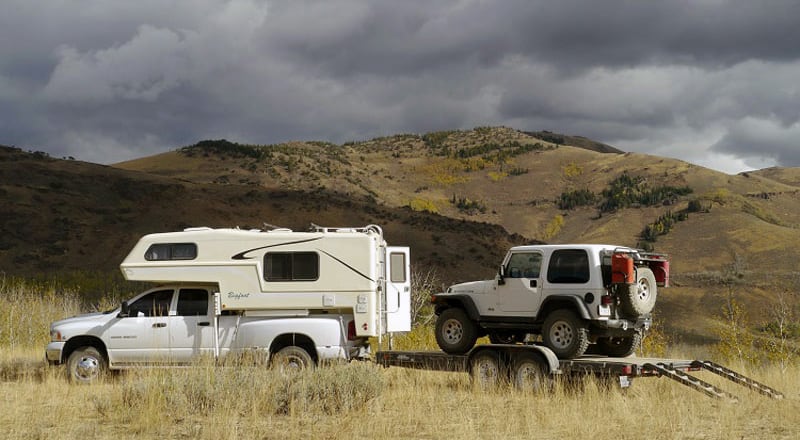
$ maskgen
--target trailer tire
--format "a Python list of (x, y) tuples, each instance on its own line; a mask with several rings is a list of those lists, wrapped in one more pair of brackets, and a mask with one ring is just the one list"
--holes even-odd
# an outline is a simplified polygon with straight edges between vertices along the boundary
[(492, 389), (498, 387), (503, 381), (506, 376), (503, 366), (503, 362), (499, 358), (498, 354), (492, 351), (487, 350), (476, 354), (470, 361), (470, 374), (473, 384), (483, 389)]
[(573, 311), (566, 309), (557, 309), (552, 312), (545, 318), (542, 330), (542, 337), (544, 345), (551, 349), (559, 359), (571, 359), (581, 356), (587, 349), (589, 345), (589, 333), (587, 324), (576, 315)]
[(96, 348), (92, 346), (83, 346), (74, 350), (69, 356), (67, 362), (67, 373), (69, 378), (72, 383), (81, 384), (88, 384), (96, 382), (104, 378), (108, 371), (108, 363), (104, 355)]
[(435, 329), (435, 334), (437, 343), (442, 350), (449, 354), (463, 354), (470, 350), (474, 345), (477, 339), (478, 330), (476, 324), (471, 320), (463, 309), (457, 308), (447, 308), (437, 318)]
[(641, 343), (642, 339), (642, 335), (640, 332), (636, 332), (628, 337), (620, 337), (602, 338), (598, 339), (597, 344), (600, 353), (613, 357), (626, 357), (633, 354), (637, 350)]
[(636, 282), (632, 284), (627, 285), (620, 296), (621, 304), (624, 312), (632, 316), (640, 316), (651, 312), (655, 305), (657, 297), (657, 286), (655, 277), (651, 269), (641, 267), (636, 269)]
[(538, 393), (548, 390), (551, 384), (551, 379), (548, 373), (548, 368), (537, 355), (529, 353), (520, 353), (514, 360), (511, 372), (511, 380), (517, 390), (529, 392), (530, 391)]
[(278, 351), (272, 356), (271, 365), (272, 367), (281, 372), (288, 373), (301, 371), (306, 369), (313, 368), (314, 364), (313, 358), (311, 356), (304, 348), (297, 346), (286, 346)]

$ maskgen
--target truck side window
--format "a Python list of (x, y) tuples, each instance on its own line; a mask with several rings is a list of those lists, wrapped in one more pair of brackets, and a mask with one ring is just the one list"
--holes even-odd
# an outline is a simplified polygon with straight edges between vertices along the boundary
[(203, 289), (180, 289), (177, 306), (177, 316), (191, 316), (208, 315), (208, 309), (209, 295), (207, 290)]
[(138, 299), (129, 306), (130, 316), (134, 317), (141, 316), (149, 317), (164, 316), (168, 316), (173, 293), (173, 289), (161, 290), (152, 292)]
[(588, 282), (590, 278), (589, 263), (587, 252), (580, 249), (563, 249), (554, 251), (551, 257), (546, 279), (549, 283), (562, 284), (583, 284)]
[(542, 257), (540, 253), (515, 253), (510, 258), (505, 271), (506, 277), (513, 278), (527, 278), (531, 279), (538, 278), (540, 273)]

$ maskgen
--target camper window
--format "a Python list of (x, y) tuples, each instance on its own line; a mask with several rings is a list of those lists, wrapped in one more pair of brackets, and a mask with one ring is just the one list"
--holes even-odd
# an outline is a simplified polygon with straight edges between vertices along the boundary
[(154, 244), (149, 247), (145, 254), (145, 260), (150, 261), (181, 260), (191, 260), (197, 258), (197, 245), (193, 243), (168, 243), (166, 244)]
[(317, 253), (313, 252), (282, 252), (278, 253), (267, 253), (264, 258), (265, 276), (266, 281), (316, 281), (319, 277), (319, 258)]

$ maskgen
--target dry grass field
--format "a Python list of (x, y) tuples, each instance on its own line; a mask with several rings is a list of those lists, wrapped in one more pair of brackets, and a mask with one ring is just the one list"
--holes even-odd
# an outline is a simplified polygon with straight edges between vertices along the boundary
[[(257, 439), (304, 438), (435, 438), (460, 439), (505, 438), (726, 439), (792, 439), (800, 437), (800, 368), (796, 363), (785, 370), (769, 365), (743, 368), (743, 372), (786, 393), (785, 400), (771, 400), (717, 378), (699, 375), (740, 397), (739, 403), (713, 399), (662, 378), (639, 378), (625, 391), (588, 378), (578, 385), (557, 383), (552, 392), (537, 394), (506, 387), (487, 391), (473, 385), (466, 374), (383, 368), (370, 363), (331, 365), (289, 376), (255, 365), (217, 366), (208, 361), (193, 368), (140, 370), (113, 375), (97, 385), (83, 386), (69, 384), (62, 369), (47, 367), (43, 360), (48, 322), (83, 310), (76, 292), (60, 291), (52, 286), (9, 282), (0, 277), (0, 429), (4, 439), (143, 438)], [(419, 332), (397, 342), (397, 348), (426, 347), (430, 342)], [(698, 347), (668, 347), (670, 357), (706, 356)]]

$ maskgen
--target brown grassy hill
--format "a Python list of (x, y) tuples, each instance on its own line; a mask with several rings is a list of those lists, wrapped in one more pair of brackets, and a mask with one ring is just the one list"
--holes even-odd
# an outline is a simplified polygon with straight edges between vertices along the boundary
[(53, 159), (41, 154), (30, 154), (14, 148), (0, 147), (0, 244), (0, 274), (14, 276), (37, 276), (78, 271), (116, 272), (118, 265), (139, 237), (147, 233), (177, 230), (191, 226), (259, 228), (266, 222), (303, 231), (313, 222), (325, 226), (362, 226), (376, 223), (382, 226), (388, 243), (411, 246), (415, 265), (421, 268), (433, 267), (442, 275), (442, 282), (481, 274), (490, 277), (496, 263), (509, 245), (525, 241), (522, 237), (509, 235), (500, 226), (460, 220), (408, 209), (387, 207), (325, 191), (291, 190), (275, 190), (255, 186), (206, 184), (82, 162)]
[[(205, 184), (246, 185), (258, 188), (335, 192), (351, 199), (366, 198), (386, 207), (407, 207), (416, 211), (501, 225), (508, 231), (545, 242), (605, 242), (653, 248), (671, 254), (675, 288), (664, 291), (658, 312), (671, 316), (667, 327), (686, 336), (699, 332), (707, 336), (727, 294), (724, 274), (735, 260), (744, 268), (735, 292), (747, 305), (752, 323), (769, 320), (776, 291), (796, 288), (791, 273), (796, 273), (800, 252), (792, 243), (800, 243), (800, 196), (796, 170), (777, 170), (728, 175), (681, 161), (621, 151), (583, 138), (546, 132), (524, 132), (505, 127), (483, 127), (472, 130), (436, 132), (420, 135), (406, 134), (338, 145), (322, 142), (295, 142), (273, 145), (244, 145), (223, 141), (206, 141), (163, 154), (115, 165), (122, 169), (143, 171)], [(641, 238), (650, 229), (650, 241)], [(485, 272), (497, 264), (492, 260)]]

